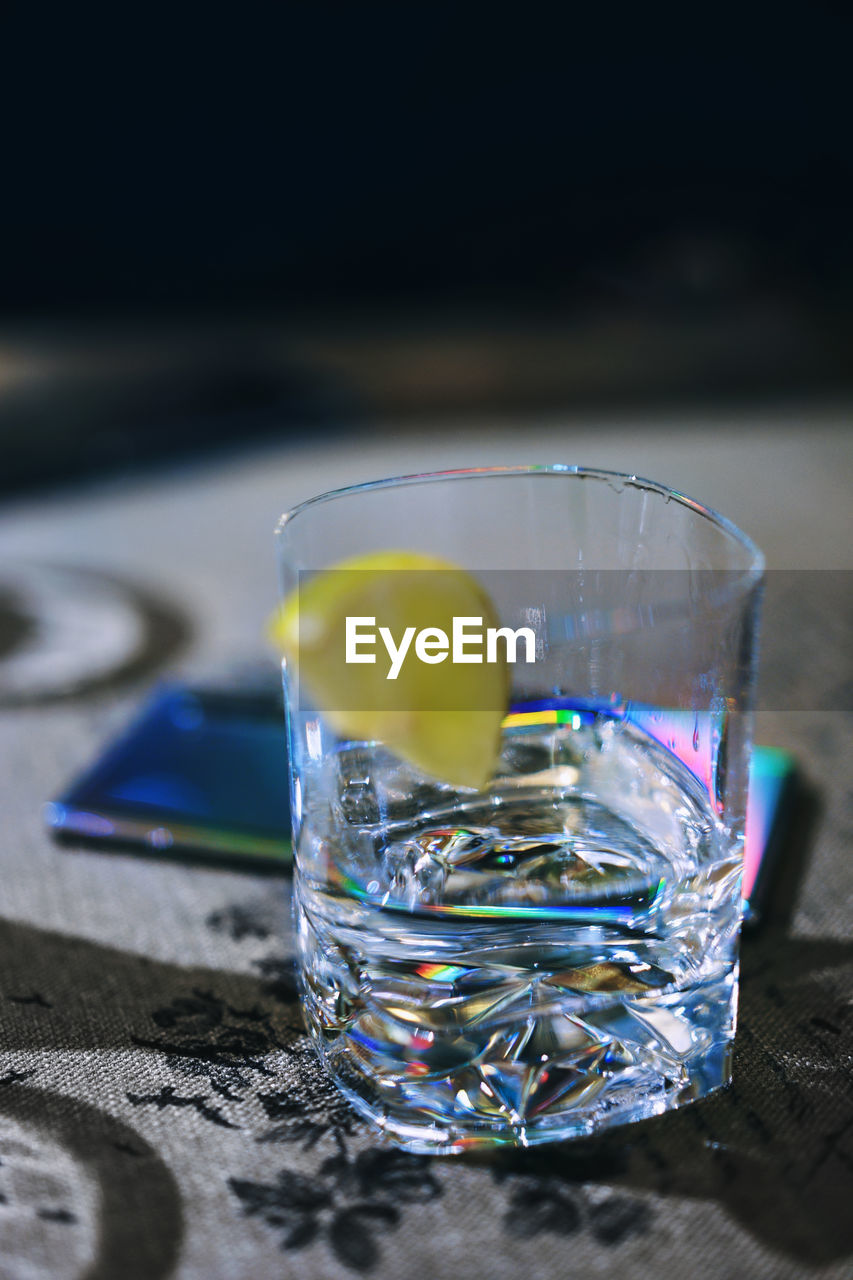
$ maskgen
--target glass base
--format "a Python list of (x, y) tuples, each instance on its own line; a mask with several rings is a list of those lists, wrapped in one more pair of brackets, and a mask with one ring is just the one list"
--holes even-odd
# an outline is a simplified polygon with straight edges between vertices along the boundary
[[(346, 1034), (331, 1036), (312, 1019), (310, 997), (305, 1006), (323, 1066), (358, 1113), (375, 1129), (409, 1152), (444, 1155), (484, 1146), (525, 1147), (591, 1135), (613, 1126), (649, 1118), (699, 1099), (729, 1083), (737, 985), (736, 967), (720, 980), (657, 1000), (653, 1009), (643, 1001), (623, 1002), (609, 1010), (610, 1035), (603, 1032), (600, 1009), (595, 1024), (551, 1010), (538, 1017), (494, 1027), (487, 1046), (474, 1058), (445, 1071), (420, 1074), (417, 1063), (393, 1064), (351, 1024)], [(561, 1046), (554, 1043), (556, 1019), (569, 1024)]]

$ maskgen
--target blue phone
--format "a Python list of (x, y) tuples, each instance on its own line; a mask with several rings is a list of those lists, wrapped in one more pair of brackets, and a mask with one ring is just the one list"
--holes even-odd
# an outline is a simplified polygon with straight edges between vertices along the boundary
[[(288, 765), (281, 693), (266, 686), (255, 689), (202, 689), (173, 684), (160, 689), (125, 733), (66, 792), (46, 806), (46, 819), (55, 836), (63, 842), (125, 848), (154, 855), (193, 858), (256, 869), (286, 871), (291, 861)], [(754, 749), (750, 779), (744, 872), (744, 894), (747, 922), (760, 916), (771, 868), (785, 842), (796, 774), (794, 758), (784, 750), (759, 746)], [(690, 735), (683, 726), (671, 740), (678, 752), (681, 736)]]
[(106, 845), (155, 854), (219, 861), (260, 869), (284, 869), (291, 863), (291, 840), (287, 751), (282, 696), (265, 688), (242, 690), (197, 689), (175, 684), (160, 689), (131, 725), (67, 791), (46, 806), (45, 817), (55, 836), (64, 842)]

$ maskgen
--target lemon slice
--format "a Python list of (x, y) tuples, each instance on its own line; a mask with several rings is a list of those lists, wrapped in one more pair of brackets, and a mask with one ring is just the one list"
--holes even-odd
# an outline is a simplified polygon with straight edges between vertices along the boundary
[[(468, 644), (466, 654), (482, 654), (482, 662), (454, 662), (451, 644), (443, 661), (435, 660), (442, 643), (434, 637), (421, 648), (433, 661), (420, 659), (415, 648), (420, 631), (440, 629), (451, 640), (455, 618), (481, 619), (483, 632), (501, 625), (489, 595), (467, 571), (445, 560), (415, 552), (391, 550), (346, 559), (309, 579), (288, 597), (271, 623), (271, 636), (297, 674), (300, 685), (339, 735), (382, 742), (404, 760), (436, 778), (453, 785), (481, 788), (492, 776), (500, 745), (501, 722), (507, 711), (509, 678), (505, 652), (498, 648), (498, 661), (486, 661), (486, 649)], [(368, 635), (355, 652), (375, 655), (375, 662), (346, 662), (346, 619), (374, 619), (374, 625), (358, 623), (362, 635)], [(398, 649), (406, 631), (414, 627), (404, 661), (400, 662), (394, 680), (387, 677), (394, 664), (378, 629), (385, 628)], [(481, 630), (470, 622), (470, 635)]]

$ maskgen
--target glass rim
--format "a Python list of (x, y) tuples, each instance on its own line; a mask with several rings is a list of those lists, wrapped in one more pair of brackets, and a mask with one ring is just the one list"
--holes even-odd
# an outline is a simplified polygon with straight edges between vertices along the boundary
[(615, 481), (625, 488), (633, 488), (656, 493), (668, 501), (674, 501), (718, 528), (747, 553), (749, 561), (739, 572), (758, 581), (766, 567), (765, 556), (755, 542), (733, 522), (713, 508), (659, 482), (633, 474), (580, 465), (553, 463), (463, 468), (409, 474), (356, 483), (323, 492), (301, 502), (283, 513), (276, 524), (275, 535), (281, 536), (297, 516), (312, 508), (346, 497), (377, 490), (454, 480), (541, 475), (552, 475), (599, 481), (613, 485)]

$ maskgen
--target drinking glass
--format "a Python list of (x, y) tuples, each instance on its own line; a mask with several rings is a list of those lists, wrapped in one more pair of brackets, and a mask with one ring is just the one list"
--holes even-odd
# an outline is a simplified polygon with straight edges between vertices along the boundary
[[(440, 473), (380, 481), (324, 494), (283, 515), (277, 534), (284, 596), (347, 558), (388, 549), (426, 553), (470, 572), (504, 626), (533, 632), (536, 652), (508, 664), (509, 688), (498, 759), (486, 785), (455, 785), (418, 769), (377, 738), (354, 739), (299, 685), (297, 664), (285, 662), (295, 859), (294, 892), (304, 1013), (324, 1066), (359, 1113), (409, 1151), (447, 1153), (484, 1143), (523, 1145), (582, 1135), (692, 1102), (729, 1082), (737, 1003), (742, 860), (763, 557), (750, 540), (719, 514), (651, 480), (572, 466), (542, 466)], [(454, 710), (478, 714), (474, 679), (470, 706)]]

